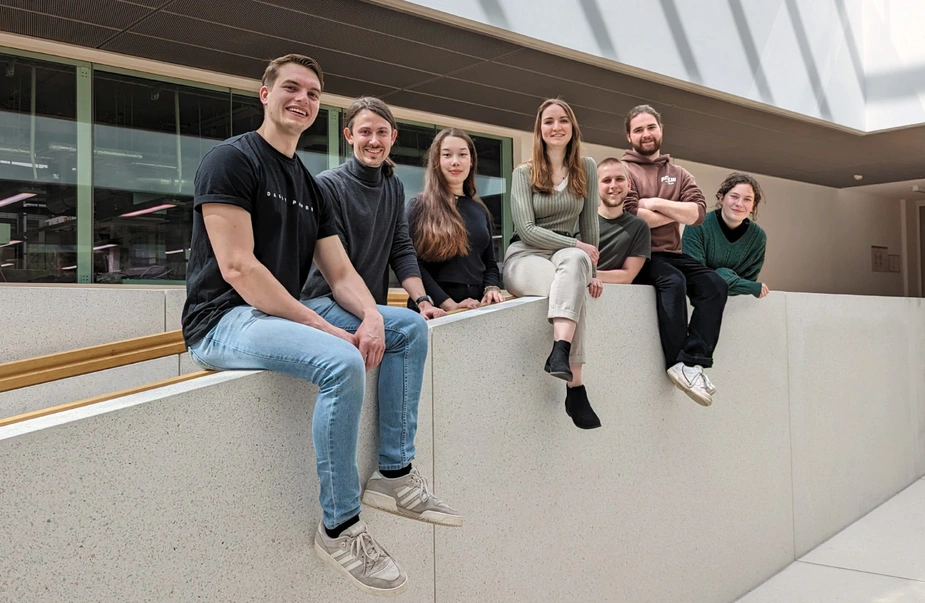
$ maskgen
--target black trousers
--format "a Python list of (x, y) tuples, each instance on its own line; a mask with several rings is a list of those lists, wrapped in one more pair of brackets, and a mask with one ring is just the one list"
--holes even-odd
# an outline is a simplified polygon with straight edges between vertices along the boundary
[[(710, 368), (713, 364), (713, 353), (718, 341), (724, 309), (728, 294), (728, 286), (724, 279), (714, 271), (691, 257), (680, 253), (654, 252), (651, 259), (647, 261), (634, 282), (654, 286), (656, 292), (657, 314), (660, 337), (667, 369), (680, 361), (689, 366), (699, 365)], [(694, 309), (688, 325), (687, 295)]]

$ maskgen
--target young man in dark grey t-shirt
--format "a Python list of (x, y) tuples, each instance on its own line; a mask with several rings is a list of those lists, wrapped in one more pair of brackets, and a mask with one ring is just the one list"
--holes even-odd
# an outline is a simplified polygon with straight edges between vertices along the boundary
[(624, 202), (630, 186), (625, 167), (619, 159), (607, 158), (598, 165), (599, 192), (601, 199), (601, 204), (598, 209), (600, 231), (599, 258), (597, 278), (603, 283), (622, 284), (630, 284), (637, 275), (650, 255), (650, 229), (644, 220), (624, 211)]

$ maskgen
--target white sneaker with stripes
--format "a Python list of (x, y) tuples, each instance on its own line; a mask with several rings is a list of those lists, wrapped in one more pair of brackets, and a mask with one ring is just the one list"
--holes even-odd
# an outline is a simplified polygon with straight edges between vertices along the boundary
[(343, 532), (340, 537), (330, 539), (325, 531), (323, 524), (319, 524), (315, 537), (314, 547), (317, 555), (326, 563), (336, 568), (361, 590), (369, 594), (384, 596), (398, 596), (407, 590), (407, 576), (383, 547), (376, 542), (368, 532), (366, 523), (361, 520)]
[(462, 526), (463, 516), (431, 493), (426, 480), (414, 466), (409, 475), (397, 478), (387, 478), (377, 471), (372, 475), (367, 483), (362, 499), (363, 504), (381, 510), (420, 521), (441, 525), (458, 527)]

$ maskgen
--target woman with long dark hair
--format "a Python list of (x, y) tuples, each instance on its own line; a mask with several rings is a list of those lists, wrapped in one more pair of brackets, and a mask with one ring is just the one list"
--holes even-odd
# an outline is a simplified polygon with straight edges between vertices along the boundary
[(503, 300), (500, 291), (500, 274), (493, 250), (491, 213), (476, 194), (475, 177), (477, 158), (474, 143), (466, 133), (454, 128), (447, 128), (438, 133), (428, 152), (424, 191), (409, 202), (408, 211), (409, 230), (418, 258), (420, 271), (426, 291), (436, 305), (447, 311), (463, 308), (473, 308)]
[[(596, 165), (591, 157), (582, 157), (580, 129), (571, 107), (560, 99), (548, 99), (539, 106), (535, 123), (532, 160), (514, 169), (512, 188), (512, 211), (515, 233), (505, 258), (504, 273), (506, 288), (516, 296), (549, 296), (548, 320), (553, 324), (554, 344), (545, 366), (545, 372), (567, 381), (565, 407), (576, 426), (586, 429), (600, 427), (601, 423), (591, 406), (582, 380), (583, 348), (587, 296), (590, 285), (595, 297), (600, 295), (602, 287), (594, 276), (598, 259), (599, 227), (597, 212), (599, 201)], [(579, 232), (573, 232), (577, 223)]]

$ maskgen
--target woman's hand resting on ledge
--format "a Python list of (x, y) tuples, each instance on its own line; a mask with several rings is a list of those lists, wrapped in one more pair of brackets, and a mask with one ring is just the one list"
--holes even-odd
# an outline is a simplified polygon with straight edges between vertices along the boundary
[(481, 301), (481, 305), (489, 305), (493, 303), (499, 303), (504, 301), (503, 297), (500, 290), (494, 289), (490, 289), (485, 291), (484, 295)]
[(481, 303), (471, 298), (467, 298), (457, 303), (449, 298), (441, 304), (441, 308), (447, 312), (458, 310), (473, 309), (477, 308), (481, 306)]
[(589, 292), (592, 298), (597, 298), (601, 296), (603, 291), (603, 285), (602, 281), (598, 278), (592, 278), (590, 283), (588, 287), (589, 288)]

